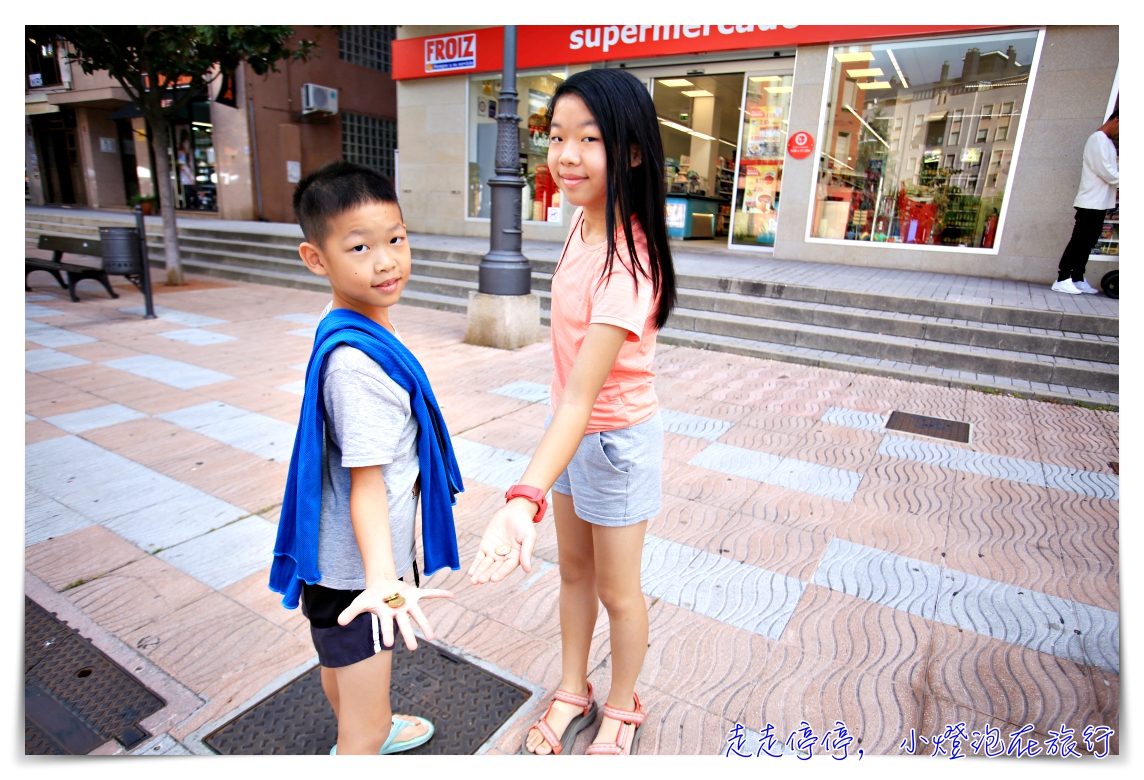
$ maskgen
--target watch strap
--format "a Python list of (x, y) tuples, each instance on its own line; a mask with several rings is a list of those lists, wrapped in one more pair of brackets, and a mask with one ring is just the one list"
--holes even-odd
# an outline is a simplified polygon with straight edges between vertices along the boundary
[(548, 503), (544, 492), (537, 488), (525, 485), (514, 485), (505, 494), (506, 502), (511, 500), (516, 497), (522, 497), (539, 505), (536, 515), (532, 518), (534, 523), (540, 523), (548, 507)]

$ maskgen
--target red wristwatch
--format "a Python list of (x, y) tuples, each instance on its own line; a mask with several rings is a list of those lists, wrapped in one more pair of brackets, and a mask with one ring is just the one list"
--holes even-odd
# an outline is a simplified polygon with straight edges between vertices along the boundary
[(547, 509), (548, 505), (544, 492), (534, 487), (519, 484), (510, 488), (505, 494), (506, 502), (516, 497), (522, 497), (537, 504), (539, 508), (533, 519), (533, 523), (540, 523)]

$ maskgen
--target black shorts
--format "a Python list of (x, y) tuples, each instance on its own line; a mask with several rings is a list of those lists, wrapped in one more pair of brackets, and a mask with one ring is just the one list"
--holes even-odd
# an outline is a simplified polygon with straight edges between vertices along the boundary
[(382, 637), (379, 618), (371, 612), (362, 612), (346, 626), (338, 625), (338, 617), (362, 591), (358, 590), (337, 590), (318, 585), (304, 584), (301, 602), (302, 613), (310, 620), (312, 638), (321, 667), (332, 668), (345, 667), (367, 659), (380, 652), (392, 650), (393, 645), (384, 645)]

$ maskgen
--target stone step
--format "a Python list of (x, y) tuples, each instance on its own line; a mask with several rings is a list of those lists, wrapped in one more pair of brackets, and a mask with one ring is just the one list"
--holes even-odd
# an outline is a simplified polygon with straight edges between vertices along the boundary
[(882, 360), (983, 374), (1007, 376), (1028, 381), (1118, 393), (1118, 366), (1079, 359), (975, 346), (967, 347), (908, 337), (870, 334), (851, 330), (688, 309), (677, 308), (668, 323), (673, 331), (694, 333), (702, 337), (714, 336), (729, 337)]
[(1005, 325), (865, 309), (837, 305), (680, 289), (677, 301), (678, 307), (720, 314), (730, 314), (796, 324), (815, 325), (882, 335), (898, 336), (944, 343), (1072, 358), (1107, 363), (1119, 363), (1119, 345), (1117, 337), (1036, 329), (1015, 325)]
[[(1037, 392), (1083, 401), (1088, 393), (1102, 394), (1103, 401), (1118, 394), (1118, 319), (958, 302), (907, 299), (889, 295), (691, 275), (679, 276), (679, 304), (663, 337), (703, 348), (737, 350), (804, 362), (835, 361), (837, 366), (929, 382), (955, 379), (1007, 392)], [(199, 229), (188, 219), (180, 223), (180, 245), (187, 271), (238, 280), (325, 291), (327, 282), (305, 270), (297, 256), (297, 237)], [(402, 300), (408, 304), (458, 312), (466, 312), (469, 292), (477, 290), (479, 253), (413, 248), (413, 271)], [(26, 219), (26, 238), (31, 246), (39, 233), (96, 237), (99, 225), (109, 222)], [(542, 321), (547, 323), (554, 261), (533, 261), (532, 288), (541, 297)], [(162, 266), (162, 225), (148, 224), (148, 246), (154, 265)]]
[(665, 328), (657, 334), (660, 343), (727, 352), (747, 356), (824, 367), (842, 371), (884, 376), (903, 380), (971, 389), (994, 393), (1000, 392), (1037, 400), (1082, 404), (1119, 409), (1118, 393), (1025, 380), (1002, 375), (977, 374), (973, 372), (866, 357), (732, 337), (717, 336)]
[[(780, 300), (795, 303), (819, 304), (853, 310), (865, 310), (880, 316), (929, 317), (937, 324), (975, 323), (1043, 331), (1050, 336), (1059, 332), (1118, 338), (1119, 323), (1117, 318), (971, 303), (906, 297), (799, 285), (789, 285), (719, 277), (681, 274), (677, 280), (679, 289), (694, 293), (728, 294), (750, 298)], [(263, 256), (292, 262), (296, 258), (297, 236), (244, 232), (240, 233), (196, 226), (193, 220), (184, 219), (179, 225), (181, 244), (186, 252), (201, 251), (230, 256), (235, 263), (259, 265)], [(458, 278), (468, 278), (481, 259), (480, 253), (428, 249), (413, 247), (414, 262), (443, 264), (425, 272), (431, 275), (446, 276), (445, 269), (455, 267)], [(32, 244), (39, 232), (96, 237), (99, 221), (83, 219), (69, 221), (52, 214), (53, 220), (46, 217), (26, 218), (26, 239)], [(554, 261), (533, 260), (534, 289), (549, 289), (549, 278), (557, 266)], [(148, 224), (149, 239), (161, 241), (161, 225)], [(128, 222), (128, 215), (113, 215), (115, 222)], [(1106, 347), (1100, 359), (1110, 362)]]

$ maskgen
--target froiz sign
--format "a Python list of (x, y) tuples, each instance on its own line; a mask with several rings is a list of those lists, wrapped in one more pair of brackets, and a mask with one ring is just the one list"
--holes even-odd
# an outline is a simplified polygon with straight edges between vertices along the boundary
[(477, 38), (475, 32), (425, 39), (425, 72), (432, 73), (450, 70), (467, 70), (476, 68)]

